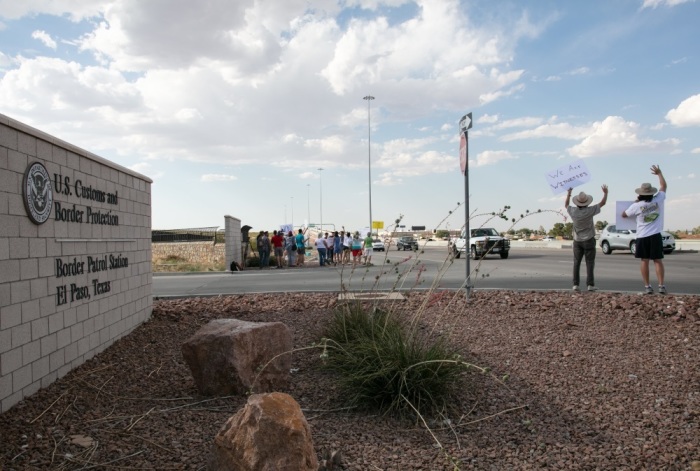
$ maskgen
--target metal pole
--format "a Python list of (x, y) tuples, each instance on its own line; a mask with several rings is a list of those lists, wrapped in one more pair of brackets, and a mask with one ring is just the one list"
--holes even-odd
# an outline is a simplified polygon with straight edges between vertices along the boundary
[(472, 286), (471, 285), (470, 269), (471, 249), (469, 241), (471, 236), (470, 232), (469, 215), (469, 187), (468, 144), (468, 132), (464, 130), (466, 145), (466, 162), (464, 175), (465, 181), (465, 238), (466, 241), (465, 246), (466, 268), (466, 300), (469, 301)]
[(293, 222), (294, 220), (293, 207), (294, 209), (293, 204), (294, 197), (291, 197), (291, 223), (292, 233), (294, 228), (294, 224)]
[(469, 300), (472, 287), (471, 282), (470, 271), (471, 247), (469, 242), (471, 236), (469, 216), (470, 216), (469, 207), (469, 192), (468, 161), (468, 131), (472, 126), (472, 113), (468, 113), (461, 118), (459, 123), (460, 129), (460, 141), (464, 138), (464, 152), (461, 151), (461, 141), (460, 144), (460, 165), (463, 170), (464, 178), (465, 212), (465, 231), (464, 236), (465, 240), (466, 276), (466, 300)]
[(362, 98), (367, 101), (368, 107), (368, 171), (369, 193), (369, 231), (371, 236), (373, 227), (372, 209), (372, 204), (371, 181), (371, 131), (370, 108), (370, 102), (376, 98), (372, 96), (368, 95)]
[(310, 218), (310, 184), (307, 184), (307, 224), (310, 224), (311, 219)]
[(318, 168), (319, 172), (320, 195), (320, 228), (321, 234), (323, 231), (323, 225), (322, 206), (322, 176), (321, 172), (325, 169), (322, 168)]

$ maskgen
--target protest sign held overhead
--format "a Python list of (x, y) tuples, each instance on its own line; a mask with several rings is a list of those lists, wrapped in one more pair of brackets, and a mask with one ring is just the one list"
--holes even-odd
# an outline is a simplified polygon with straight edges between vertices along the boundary
[(582, 159), (575, 161), (551, 171), (547, 172), (545, 176), (554, 195), (566, 192), (570, 188), (584, 184), (591, 180), (591, 175)]

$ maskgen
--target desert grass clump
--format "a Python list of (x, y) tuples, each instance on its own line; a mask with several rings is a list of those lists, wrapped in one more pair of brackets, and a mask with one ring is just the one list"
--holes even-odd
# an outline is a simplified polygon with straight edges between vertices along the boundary
[(172, 254), (162, 258), (158, 258), (153, 261), (152, 266), (154, 272), (202, 272), (223, 271), (225, 270), (224, 261), (206, 262), (192, 262), (181, 256)]
[(427, 415), (448, 410), (450, 405), (458, 402), (452, 400), (460, 389), (463, 379), (462, 373), (467, 365), (449, 347), (446, 341), (440, 338), (429, 338), (401, 320), (397, 313), (367, 308), (358, 302), (336, 310), (325, 329), (324, 334), (325, 349), (322, 355), (326, 367), (339, 374), (339, 384), (350, 406), (404, 416)]

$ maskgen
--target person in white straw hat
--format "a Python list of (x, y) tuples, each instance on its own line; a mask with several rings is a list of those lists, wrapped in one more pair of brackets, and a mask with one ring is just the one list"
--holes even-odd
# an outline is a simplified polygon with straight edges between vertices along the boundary
[(663, 242), (661, 234), (663, 227), (664, 203), (666, 196), (667, 184), (659, 165), (652, 165), (651, 173), (659, 177), (659, 186), (658, 190), (649, 183), (642, 183), (640, 187), (634, 190), (638, 194), (637, 201), (622, 213), (622, 217), (636, 217), (637, 232), (635, 257), (641, 260), (640, 270), (645, 287), (645, 294), (653, 294), (653, 289), (650, 283), (649, 261), (653, 260), (659, 286), (658, 290), (659, 294), (666, 294), (667, 290), (664, 283), (665, 271), (663, 260)]
[[(573, 251), (574, 255), (573, 278), (573, 291), (579, 291), (580, 275), (580, 265), (585, 255), (587, 273), (586, 282), (588, 291), (596, 291), (594, 276), (594, 271), (596, 251), (595, 228), (592, 216), (599, 214), (602, 207), (606, 204), (608, 192), (608, 185), (602, 185), (603, 196), (600, 202), (592, 206), (593, 197), (582, 191), (571, 199), (572, 188), (568, 189), (565, 203), (565, 207), (573, 222)], [(569, 205), (570, 199), (575, 206)]]

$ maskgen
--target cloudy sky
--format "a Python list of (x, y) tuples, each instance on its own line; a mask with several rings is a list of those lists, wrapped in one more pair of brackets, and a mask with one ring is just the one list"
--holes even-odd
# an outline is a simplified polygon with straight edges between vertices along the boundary
[(404, 226), (460, 228), (464, 220), (465, 179), (460, 172), (458, 121), (468, 111), (474, 115), (469, 136), (469, 206), (473, 224), (508, 229), (511, 223), (483, 216), (509, 205), (511, 218), (544, 210), (517, 223), (516, 227), (547, 228), (562, 220), (563, 194), (553, 195), (546, 178), (547, 172), (583, 159), (592, 180), (578, 188), (600, 199), (602, 183), (610, 186), (609, 202), (600, 219), (615, 221), (615, 201), (632, 200), (641, 182), (659, 183), (648, 167), (659, 163), (669, 183), (665, 228), (675, 230), (700, 226), (700, 33), (700, 2), (689, 0), (593, 0), (589, 1), (519, 0), (493, 2), (446, 0), (0, 0), (0, 112), (152, 178), (153, 229), (222, 226), (228, 213), (256, 230), (277, 228), (281, 224), (321, 223), (354, 229), (370, 225), (370, 189), (372, 218), (389, 226), (402, 214)]

